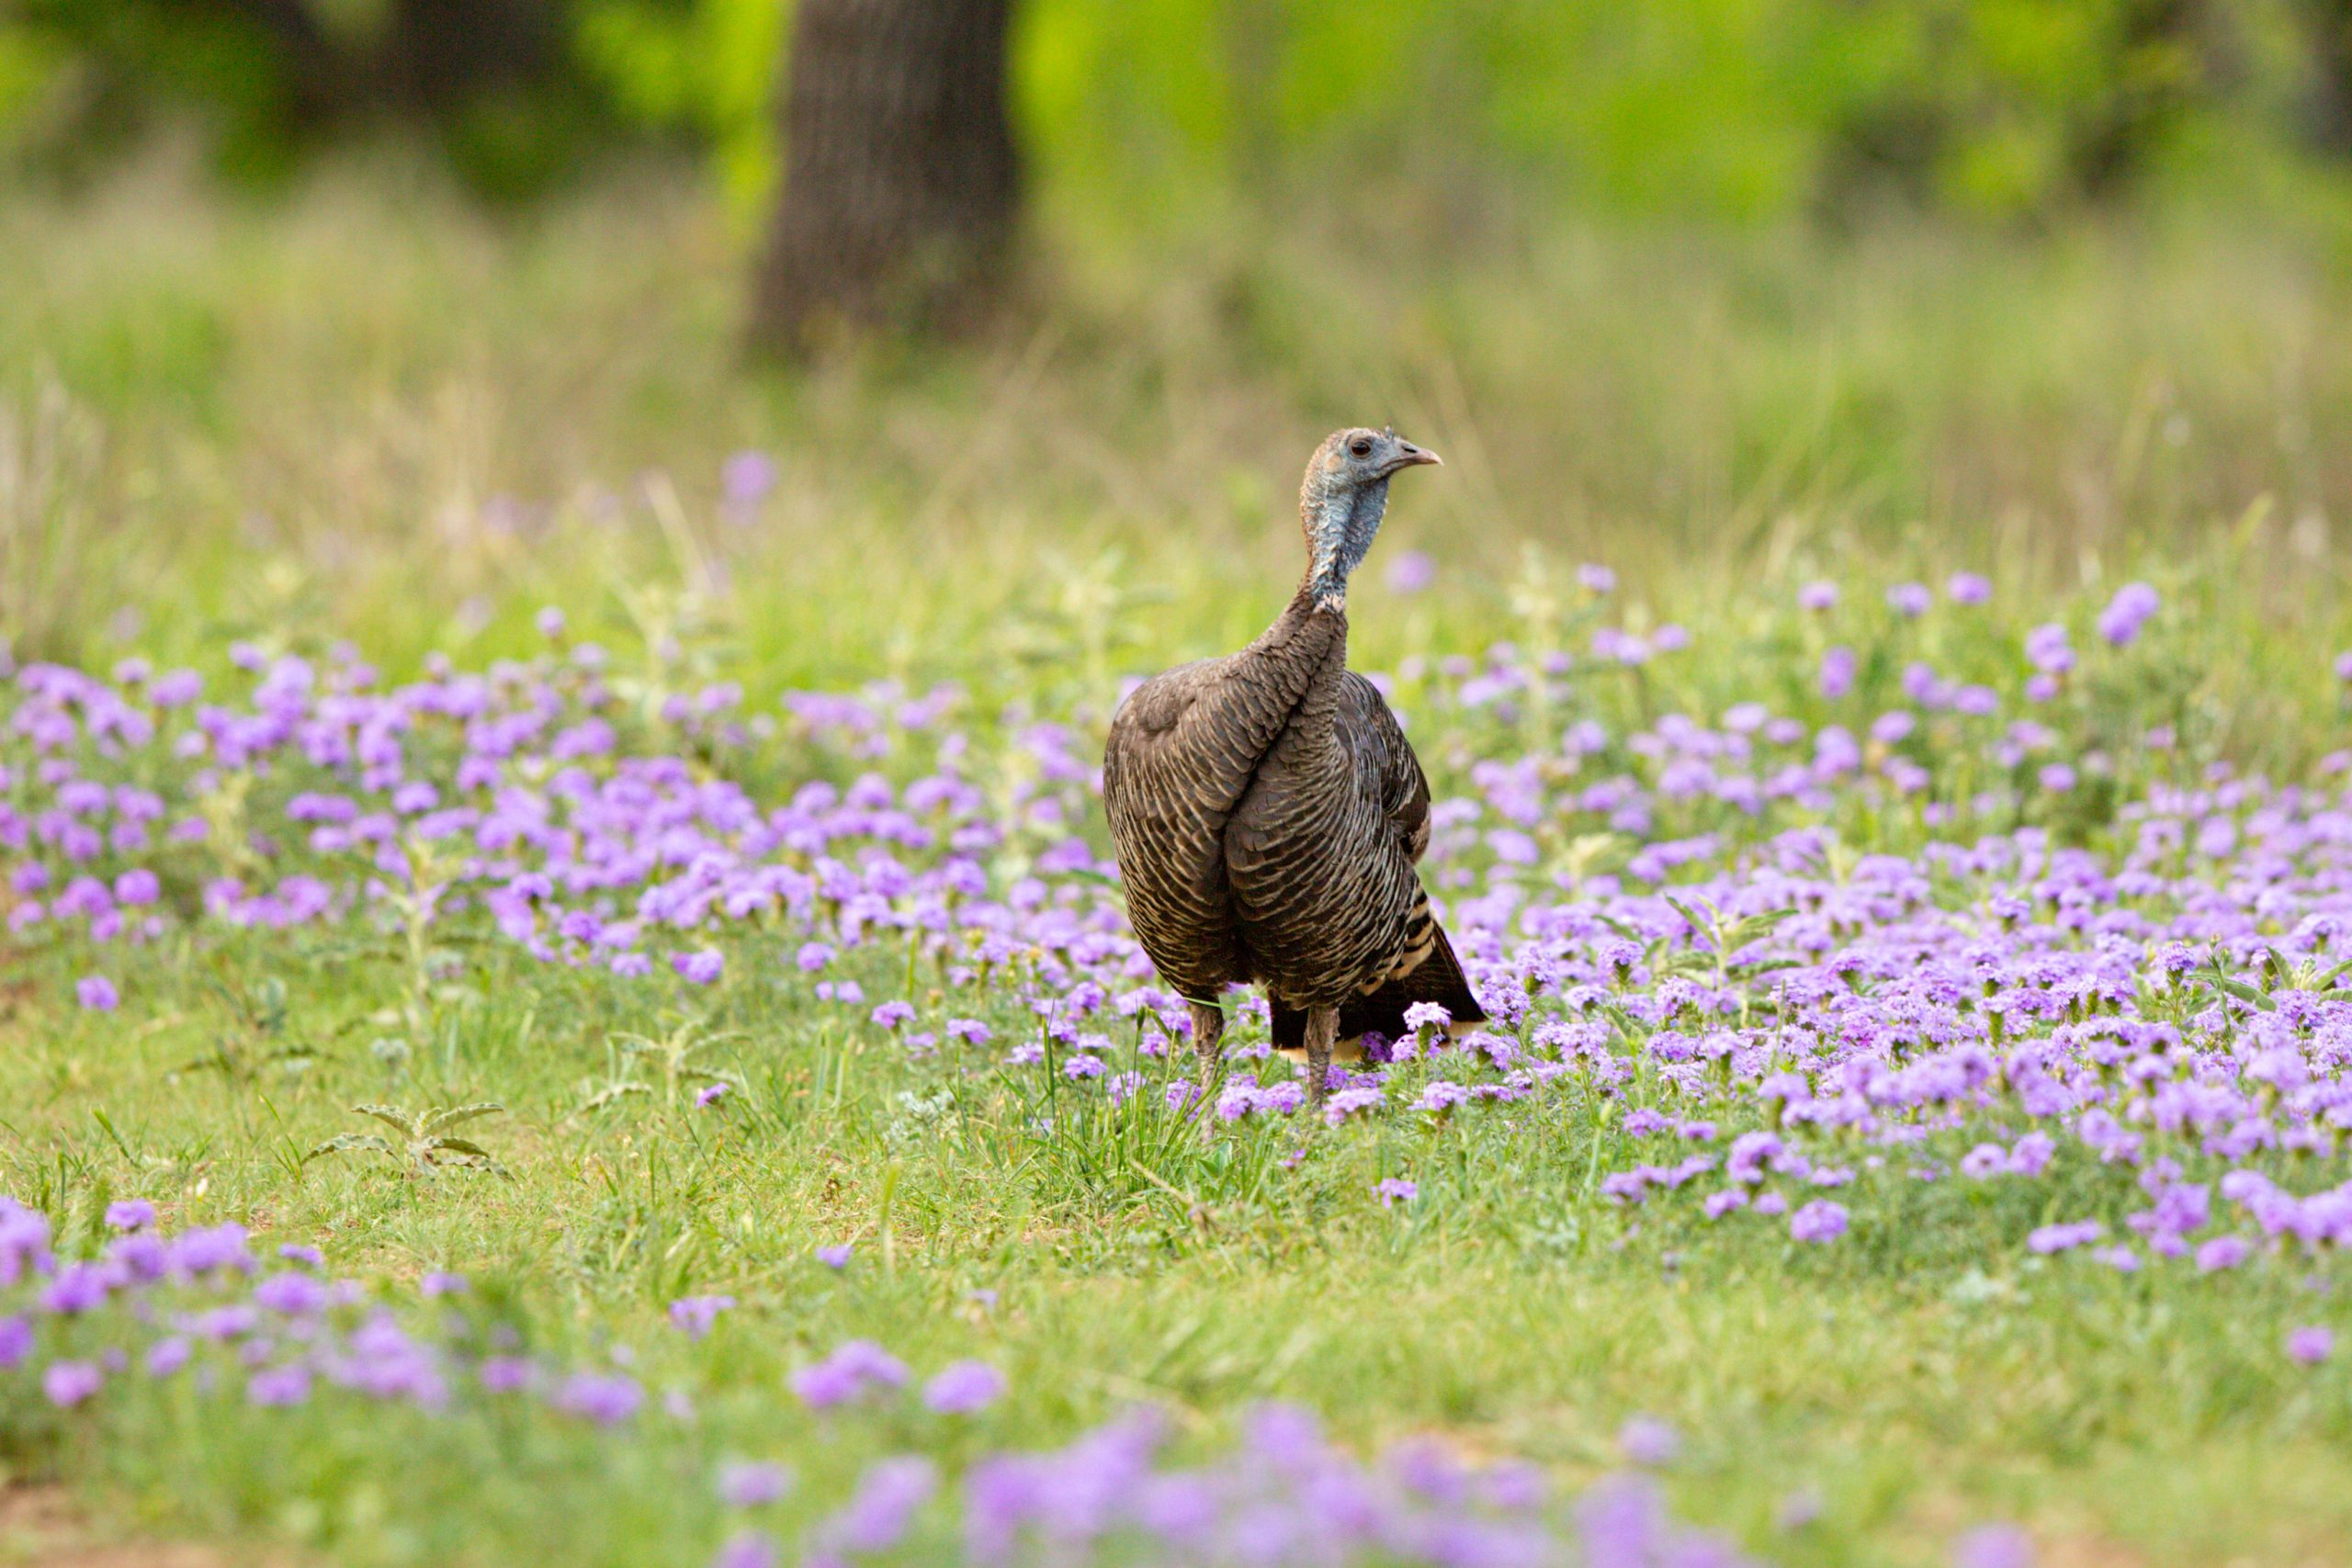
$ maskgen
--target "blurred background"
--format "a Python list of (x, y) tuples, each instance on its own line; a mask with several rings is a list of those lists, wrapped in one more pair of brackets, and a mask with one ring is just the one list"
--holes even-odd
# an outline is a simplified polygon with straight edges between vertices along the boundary
[(726, 615), (780, 680), (834, 680), (1120, 637), (1131, 606), (1169, 603), (1148, 644), (1213, 646), (1261, 626), (1296, 570), (1291, 493), (1304, 454), (1334, 424), (1388, 421), (1446, 454), (1382, 548), (1432, 552), (1440, 597), (1524, 606), (1562, 565), (1590, 558), (1685, 600), (1860, 560), (2068, 582), (2219, 549), (2292, 606), (2332, 592), (2352, 491), (2352, 0), (17, 0), (0, 15), (0, 615), (17, 655), (87, 659), (332, 629), (390, 658), (524, 635), (537, 603), (596, 598), (640, 627)]

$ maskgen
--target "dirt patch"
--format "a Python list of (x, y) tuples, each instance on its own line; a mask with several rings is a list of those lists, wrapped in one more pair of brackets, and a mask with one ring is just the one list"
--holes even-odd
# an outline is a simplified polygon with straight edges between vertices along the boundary
[(180, 1543), (120, 1539), (94, 1524), (63, 1488), (51, 1485), (0, 1486), (0, 1564), (7, 1568), (232, 1568), (232, 1558), (216, 1550)]

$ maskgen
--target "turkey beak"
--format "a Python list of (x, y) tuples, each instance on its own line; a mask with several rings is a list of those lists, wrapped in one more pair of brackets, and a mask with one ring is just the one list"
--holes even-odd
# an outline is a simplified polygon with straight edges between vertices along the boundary
[(1442, 460), (1436, 453), (1417, 446), (1412, 444), (1399, 442), (1399, 454), (1393, 466), (1392, 471), (1411, 466), (1430, 465), (1442, 465)]

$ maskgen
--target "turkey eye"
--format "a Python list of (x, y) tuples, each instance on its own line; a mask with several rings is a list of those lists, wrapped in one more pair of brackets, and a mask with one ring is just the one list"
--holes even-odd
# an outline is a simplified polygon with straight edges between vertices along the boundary
[(1351, 444), (1351, 450), (1357, 457), (1365, 457), (1370, 455), (1373, 446), (1369, 440), (1360, 439)]

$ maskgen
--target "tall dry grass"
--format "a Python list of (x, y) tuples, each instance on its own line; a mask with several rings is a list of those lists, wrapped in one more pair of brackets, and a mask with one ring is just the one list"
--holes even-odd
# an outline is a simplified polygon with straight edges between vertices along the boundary
[[(1148, 248), (1057, 209), (1040, 218), (1032, 295), (988, 340), (944, 350), (887, 346), (796, 374), (746, 367), (738, 355), (744, 247), (717, 204), (671, 172), (643, 168), (528, 215), (486, 216), (401, 162), (345, 161), (266, 205), (225, 199), (164, 160), (77, 198), (0, 197), (0, 430), (10, 432), (4, 603), (20, 650), (96, 658), (125, 639), (187, 649), (299, 625), (354, 637), (395, 657), (507, 626), (543, 596), (622, 604), (628, 584), (705, 576), (765, 652), (805, 675), (960, 662), (1111, 570), (1117, 592), (1165, 592), (1159, 635), (1205, 647), (1250, 627), (1295, 564), (1288, 479), (1308, 444), (1337, 422), (1390, 419), (1447, 454), (1443, 481), (1419, 487), (1385, 547), (1435, 549), (1461, 602), (1498, 611), (1529, 558), (1605, 558), (1662, 598), (1707, 606), (1724, 590), (1862, 556), (1889, 570), (1986, 567), (2017, 585), (2083, 582), (2227, 547), (2251, 617), (2328, 615), (2337, 536), (2352, 503), (2352, 314), (2319, 246), (2212, 221), (2144, 220), (2022, 239), (1896, 228), (1849, 237), (1633, 231), (1497, 219), (1441, 247), (1426, 214), (1284, 223), (1240, 217)], [(753, 509), (724, 504), (720, 465), (742, 447), (774, 455), (781, 482)]]

